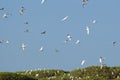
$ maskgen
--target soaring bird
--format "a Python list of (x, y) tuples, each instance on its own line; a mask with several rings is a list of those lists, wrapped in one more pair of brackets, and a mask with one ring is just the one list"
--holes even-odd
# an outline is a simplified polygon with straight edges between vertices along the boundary
[(20, 15), (23, 15), (24, 13), (25, 8), (22, 6), (19, 11)]
[(45, 0), (41, 0), (41, 4), (44, 4)]
[(88, 36), (90, 31), (88, 25), (86, 28), (86, 29)]
[(80, 42), (80, 40), (76, 40), (75, 44), (79, 44)]
[(26, 46), (23, 42), (21, 46), (22, 50), (25, 50)]
[(68, 16), (65, 16), (64, 19), (63, 17), (61, 21), (64, 21), (68, 19)]
[(44, 32), (41, 32), (41, 34), (46, 34), (46, 31), (42, 31)]
[(83, 8), (87, 5), (88, 0), (82, 0), (82, 4)]
[(97, 22), (94, 18), (94, 20), (92, 20), (92, 23), (95, 24)]
[(12, 15), (9, 13), (4, 13), (2, 17), (4, 18), (8, 18), (8, 16)]
[(115, 46), (117, 42), (115, 41), (112, 42), (113, 46)]
[(72, 40), (72, 36), (69, 34), (67, 34), (67, 38), (70, 42)]
[(81, 65), (83, 66), (85, 64), (85, 60), (82, 60)]
[(40, 46), (42, 47), (38, 50), (41, 52), (43, 52), (43, 46)]

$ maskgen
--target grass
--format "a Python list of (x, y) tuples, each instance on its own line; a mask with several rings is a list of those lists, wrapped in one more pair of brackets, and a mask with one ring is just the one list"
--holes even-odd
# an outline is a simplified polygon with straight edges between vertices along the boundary
[(120, 67), (116, 66), (117, 67), (112, 67), (104, 66), (101, 70), (100, 66), (88, 66), (90, 67), (75, 69), (71, 71), (57, 70), (52, 69), (54, 70), (29, 70), (18, 72), (0, 72), (0, 80), (120, 80)]

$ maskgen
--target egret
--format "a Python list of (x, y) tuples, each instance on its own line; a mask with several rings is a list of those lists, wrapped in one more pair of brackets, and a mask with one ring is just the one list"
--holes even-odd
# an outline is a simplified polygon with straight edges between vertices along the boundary
[(40, 46), (42, 47), (38, 50), (41, 52), (43, 52), (43, 46)]
[(83, 66), (85, 64), (85, 60), (82, 60), (81, 65)]
[(101, 68), (102, 70), (103, 64), (103, 59), (104, 61), (103, 57), (100, 57), (99, 60)]
[(80, 42), (80, 40), (78, 40), (74, 43), (77, 44), (81, 43)]
[(44, 4), (45, 0), (41, 0), (41, 4)]
[(67, 34), (67, 38), (70, 42), (72, 40), (72, 36), (69, 34)]
[(8, 13), (4, 13), (2, 17), (4, 18), (8, 18), (8, 16), (12, 15)]
[(95, 19), (91, 22), (94, 24), (97, 22)]
[(6, 44), (9, 44), (11, 42), (8, 40), (7, 39)]
[(22, 50), (25, 50), (26, 46), (23, 42), (21, 46)]
[(23, 15), (24, 13), (25, 8), (22, 6), (19, 11), (20, 15)]
[(82, 4), (83, 8), (87, 5), (88, 0), (82, 0)]
[(64, 21), (68, 19), (68, 16), (66, 16), (60, 21)]
[(86, 29), (88, 36), (90, 31), (88, 25), (86, 28)]

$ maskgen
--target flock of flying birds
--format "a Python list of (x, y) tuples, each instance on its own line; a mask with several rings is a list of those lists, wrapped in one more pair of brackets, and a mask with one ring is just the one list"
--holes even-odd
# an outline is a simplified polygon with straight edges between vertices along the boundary
[[(68, 34), (66, 36), (66, 40), (64, 41), (65, 45), (67, 42), (72, 40), (72, 35)], [(22, 15), (24, 15), (25, 9), (23, 6), (19, 9), (19, 14)], [(83, 8), (87, 5), (88, 1), (89, 0), (82, 0), (82, 4)], [(8, 13), (4, 13), (2, 17), (5, 18), (7, 18), (13, 14)], [(103, 63), (104, 59), (101, 57), (100, 56), (99, 61), (101, 65), (101, 69), (104, 64)], [(11, 42), (8, 40), (0, 40), (0, 44), (4, 43), (4, 41), (7, 45), (8, 44)], [(21, 43), (21, 49), (24, 51), (26, 47), (26, 44), (25, 43)], [(86, 34), (89, 35), (90, 34), (90, 30), (89, 26), (86, 26)], [(69, 17), (70, 16), (65, 16), (60, 20), (62, 21), (66, 21)], [(87, 60), (82, 60), (81, 63), (81, 65), (84, 65), (86, 61)], [(80, 44), (80, 40), (76, 40), (75, 43), (76, 44)], [(44, 48), (42, 45), (39, 50), (40, 51), (42, 52)], [(117, 41), (113, 41), (112, 44), (115, 46), (117, 43)], [(96, 24), (97, 20), (96, 21), (95, 19), (91, 21), (93, 22), (91, 23)], [(42, 35), (46, 34), (46, 31), (42, 31), (44, 32), (41, 32), (41, 36)], [(41, 0), (41, 4), (44, 4), (45, 2), (45, 0)], [(0, 11), (4, 11), (6, 9), (4, 8), (0, 8)], [(29, 29), (27, 29), (23, 32), (29, 32)], [(28, 22), (23, 23), (26, 24), (28, 24)], [(55, 51), (58, 52), (58, 50)]]

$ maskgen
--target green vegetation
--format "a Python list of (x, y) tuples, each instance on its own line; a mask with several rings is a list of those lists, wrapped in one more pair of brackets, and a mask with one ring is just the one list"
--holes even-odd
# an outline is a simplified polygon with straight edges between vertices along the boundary
[(71, 71), (57, 70), (28, 70), (20, 72), (12, 72), (14, 73), (8, 72), (1, 72), (0, 75), (0, 80), (120, 80), (120, 67), (112, 67), (104, 66), (101, 70), (100, 66), (91, 66), (89, 67), (76, 69)]

